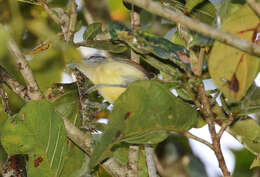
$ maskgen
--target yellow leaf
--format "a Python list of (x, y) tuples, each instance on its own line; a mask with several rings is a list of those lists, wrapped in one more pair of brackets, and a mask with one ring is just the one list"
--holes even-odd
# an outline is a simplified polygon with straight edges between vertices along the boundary
[[(259, 58), (256, 57), (242, 51), (219, 42), (215, 42), (210, 55), (209, 62), (209, 71), (211, 76), (215, 83), (218, 87), (223, 93), (230, 103), (240, 101), (245, 95), (248, 89), (251, 85), (253, 83), (254, 79), (258, 72), (259, 68)], [(260, 31), (259, 27), (260, 27), (259, 19), (251, 9), (249, 6), (245, 5), (240, 9), (230, 16), (225, 22), (222, 27), (223, 31), (231, 33), (249, 41), (257, 43), (258, 42), (257, 35)]]

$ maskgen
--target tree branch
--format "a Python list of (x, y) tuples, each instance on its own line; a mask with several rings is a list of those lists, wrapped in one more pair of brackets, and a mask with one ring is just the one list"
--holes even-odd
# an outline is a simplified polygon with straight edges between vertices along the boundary
[(222, 172), (225, 177), (229, 177), (231, 176), (230, 173), (227, 168), (222, 152), (220, 145), (220, 138), (217, 137), (217, 133), (216, 133), (214, 116), (211, 110), (210, 103), (207, 96), (206, 95), (205, 89), (203, 83), (199, 86), (198, 91), (201, 100), (202, 106), (201, 108), (200, 108), (208, 124), (209, 128), (209, 130), (213, 144), (213, 148), (219, 163), (219, 167), (221, 168)]
[(71, 42), (73, 41), (73, 34), (74, 34), (77, 21), (77, 5), (75, 1), (76, 0), (71, 0), (70, 3), (71, 1), (70, 15), (70, 19), (68, 28), (67, 33), (67, 40)]
[(9, 115), (11, 115), (11, 110), (9, 106), (8, 99), (8, 95), (5, 90), (2, 86), (2, 84), (0, 84), (0, 95), (2, 100), (2, 104), (6, 113)]
[(29, 64), (20, 50), (13, 39), (10, 38), (8, 42), (8, 48), (11, 53), (12, 54), (21, 73), (22, 74), (27, 86), (28, 91), (27, 93), (31, 100), (39, 100), (43, 98), (43, 96), (41, 92), (35, 79), (34, 79), (32, 71), (29, 65)]
[(86, 4), (85, 0), (82, 0), (80, 1), (82, 5), (82, 8), (85, 20), (86, 20), (87, 24), (90, 24), (94, 23), (94, 20), (92, 15), (88, 9)]
[(145, 144), (145, 148), (146, 160), (148, 171), (149, 177), (157, 177), (157, 172), (155, 164), (153, 157), (154, 156), (154, 152), (153, 148), (151, 144)]
[(139, 150), (139, 146), (137, 145), (130, 145), (129, 148), (129, 154), (128, 158), (129, 156), (128, 165), (128, 171), (127, 175), (129, 175), (126, 177), (138, 177), (138, 166)]
[(244, 51), (250, 54), (257, 55), (255, 56), (260, 56), (260, 46), (238, 37), (232, 34), (224, 32), (221, 31), (208, 25), (192, 19), (178, 12), (173, 11), (165, 7), (162, 7), (160, 3), (155, 1), (149, 0), (124, 0), (124, 1), (135, 4), (136, 5), (152, 13), (160, 16), (172, 21), (183, 24), (184, 25), (190, 29), (197, 32), (209, 37), (213, 38), (221, 42), (229, 45)]
[(15, 93), (20, 96), (23, 100), (28, 101), (30, 100), (30, 96), (29, 98), (26, 87), (21, 84), (13, 77), (1, 66), (0, 67), (0, 80), (4, 83)]
[(195, 140), (204, 144), (213, 150), (214, 150), (213, 146), (211, 145), (213, 144), (211, 144), (207, 141), (190, 133), (188, 132), (183, 132), (185, 133), (181, 133), (188, 138), (194, 139)]
[(250, 6), (256, 13), (258, 16), (259, 18), (260, 16), (260, 2), (258, 2), (255, 0), (247, 0), (247, 2)]

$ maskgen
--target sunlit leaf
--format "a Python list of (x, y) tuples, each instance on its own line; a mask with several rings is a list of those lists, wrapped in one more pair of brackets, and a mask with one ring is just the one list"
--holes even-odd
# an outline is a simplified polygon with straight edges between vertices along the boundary
[(188, 11), (189, 12), (196, 6), (203, 2), (205, 0), (186, 0), (185, 7)]
[[(209, 62), (209, 71), (212, 78), (218, 87), (228, 99), (229, 102), (237, 102), (244, 97), (248, 89), (251, 85), (259, 69), (259, 58), (248, 54), (240, 50), (221, 43), (219, 42), (215, 42), (210, 55)], [(258, 33), (258, 18), (250, 7), (245, 6), (238, 10), (227, 19), (223, 25), (222, 29), (223, 31), (232, 33), (240, 37), (256, 43), (258, 42), (256, 39), (255, 33)]]
[(112, 148), (111, 150), (113, 154), (113, 158), (118, 162), (123, 165), (127, 165), (128, 161), (129, 149), (129, 145), (124, 143), (121, 143), (117, 145)]
[[(159, 81), (154, 80), (152, 81), (137, 81), (130, 85), (130, 86), (117, 100), (114, 105), (114, 108), (109, 117), (109, 123), (105, 130), (99, 143), (96, 147), (91, 157), (90, 166), (95, 166), (97, 162), (103, 159), (107, 151), (111, 148), (113, 144), (123, 141), (134, 143), (157, 143), (163, 140), (167, 137), (167, 131), (185, 131), (195, 126), (198, 120), (197, 110), (188, 104), (175, 97), (170, 91), (167, 86), (165, 87), (163, 83)], [(155, 135), (157, 132), (157, 138)]]

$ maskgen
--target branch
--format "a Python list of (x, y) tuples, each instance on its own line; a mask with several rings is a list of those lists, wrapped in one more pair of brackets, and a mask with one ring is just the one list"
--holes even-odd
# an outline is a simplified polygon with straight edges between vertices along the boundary
[(6, 113), (9, 115), (11, 115), (11, 111), (8, 101), (8, 95), (4, 88), (3, 89), (2, 84), (0, 84), (0, 95), (2, 100), (2, 104)]
[(157, 175), (155, 163), (153, 158), (154, 154), (154, 152), (153, 148), (151, 144), (145, 144), (145, 148), (146, 160), (148, 171), (149, 177), (157, 177)]
[(128, 174), (127, 172), (128, 176), (126, 177), (137, 177), (138, 175), (138, 166), (139, 150), (139, 146), (137, 145), (130, 145), (129, 149), (129, 153), (128, 168)]
[(69, 27), (68, 25), (67, 35), (67, 39), (68, 41), (66, 42), (71, 41), (69, 42), (73, 41), (73, 34), (74, 34), (77, 21), (77, 6), (75, 0), (71, 0), (70, 2), (71, 2), (70, 16)]
[(238, 37), (232, 34), (224, 32), (205, 24), (198, 21), (192, 19), (178, 12), (173, 11), (165, 7), (162, 7), (160, 3), (150, 0), (124, 0), (124, 1), (135, 4), (136, 5), (152, 13), (160, 16), (172, 21), (183, 24), (184, 25), (190, 29), (197, 32), (209, 37), (213, 38), (221, 42), (229, 45), (239, 49), (253, 55), (260, 56), (260, 46)]
[(219, 167), (221, 168), (222, 172), (225, 177), (229, 177), (231, 176), (230, 173), (227, 168), (223, 155), (220, 145), (220, 138), (218, 138), (215, 127), (215, 119), (213, 114), (211, 110), (210, 103), (207, 96), (206, 95), (205, 89), (203, 83), (199, 86), (198, 91), (201, 100), (202, 106), (201, 111), (203, 114), (208, 124), (211, 137), (213, 144), (213, 148), (219, 163)]
[[(140, 27), (140, 14), (134, 10), (134, 6), (132, 4), (132, 9), (130, 13), (131, 15), (131, 26), (133, 31), (134, 31), (136, 27)], [(140, 63), (140, 56), (136, 53), (133, 51), (135, 50), (131, 50), (131, 60), (137, 63)], [(133, 40), (135, 40), (134, 37)]]
[(21, 73), (22, 74), (27, 86), (28, 91), (27, 93), (31, 100), (39, 100), (43, 98), (43, 96), (34, 77), (31, 69), (29, 65), (29, 64), (20, 50), (13, 39), (9, 39), (8, 44), (8, 48), (11, 53), (12, 54)]
[(247, 2), (250, 6), (256, 13), (259, 18), (260, 16), (260, 3), (258, 2), (256, 1), (258, 0), (247, 0)]
[(42, 0), (38, 0), (38, 1), (40, 4), (45, 10), (49, 15), (55, 22), (56, 23), (61, 26), (64, 26), (64, 22), (49, 8), (47, 4), (47, 3)]
[(221, 127), (221, 128), (216, 137), (219, 141), (224, 132), (233, 121), (234, 119), (233, 115), (231, 113), (231, 116), (227, 119), (229, 120), (226, 120), (222, 126)]
[(88, 9), (87, 8), (87, 4), (86, 6), (85, 0), (82, 0), (80, 1), (82, 5), (82, 8), (85, 20), (86, 20), (87, 24), (91, 24), (94, 23), (94, 20), (92, 15)]
[(20, 96), (23, 100), (28, 101), (30, 100), (30, 96), (29, 98), (26, 87), (21, 84), (13, 77), (1, 66), (0, 67), (0, 80), (6, 84), (13, 92)]
[(213, 146), (211, 145), (213, 144), (211, 144), (207, 141), (192, 134), (188, 132), (183, 132), (185, 133), (181, 133), (188, 138), (190, 138), (202, 143), (207, 146), (213, 150), (214, 150)]

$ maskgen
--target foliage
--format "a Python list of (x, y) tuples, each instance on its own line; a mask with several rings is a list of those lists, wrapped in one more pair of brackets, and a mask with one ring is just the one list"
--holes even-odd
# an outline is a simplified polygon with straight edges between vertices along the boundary
[[(164, 170), (158, 172), (162, 176), (173, 170), (185, 176), (206, 176), (205, 165), (192, 152), (186, 138), (178, 134), (185, 134), (192, 128), (199, 128), (210, 122), (209, 117), (213, 118), (213, 123), (224, 127), (233, 118), (226, 130), (240, 142), (245, 149), (233, 152), (236, 158), (235, 176), (252, 176), (257, 172), (248, 168), (260, 167), (260, 132), (259, 119), (253, 119), (252, 114), (260, 112), (260, 91), (254, 81), (260, 70), (259, 58), (193, 31), (178, 23), (170, 22), (143, 9), (119, 0), (100, 0), (83, 4), (78, 9), (73, 9), (73, 0), (7, 0), (0, 0), (0, 65), (20, 84), (28, 86), (20, 64), (15, 62), (9, 46), (10, 40), (14, 40), (30, 67), (36, 81), (44, 95), (43, 100), (22, 100), (1, 74), (0, 90), (3, 102), (0, 106), (0, 167), (7, 162), (8, 156), (20, 154), (26, 158), (26, 168), (28, 176), (76, 177), (91, 175), (102, 177), (110, 175), (106, 168), (99, 165), (109, 158), (114, 158), (116, 162), (123, 166), (128, 166), (129, 146), (133, 144), (140, 147), (138, 158), (138, 176), (148, 176), (144, 144), (152, 144), (157, 152), (158, 162)], [(77, 71), (66, 66), (71, 63), (82, 61), (82, 55), (77, 48), (83, 46), (98, 49), (115, 58), (129, 58), (135, 53), (140, 57), (142, 65), (149, 73), (153, 73), (154, 78), (135, 82), (133, 78), (121, 78), (131, 80), (125, 92), (115, 101), (112, 111), (108, 111), (108, 106), (100, 95), (92, 90), (96, 87), (86, 78), (78, 78)], [(151, 0), (168, 10), (175, 10), (203, 23), (215, 26), (219, 17), (222, 21), (221, 30), (258, 44), (259, 22), (257, 15), (248, 5), (237, 1), (224, 1), (217, 7), (207, 0)], [(91, 155), (79, 144), (67, 137), (66, 128), (62, 118), (68, 119), (70, 123), (91, 137)], [(205, 91), (205, 95), (209, 105), (205, 105), (204, 96), (200, 91), (204, 79), (213, 79), (217, 89)], [(61, 84), (64, 70), (77, 76), (77, 83)], [(135, 11), (141, 15), (141, 23), (135, 26), (130, 21)], [(98, 118), (107, 118), (109, 122), (105, 125), (98, 122)], [(27, 94), (34, 88), (26, 87), (21, 91)], [(3, 99), (2, 89), (7, 92), (8, 101)], [(72, 39), (78, 39), (78, 34), (82, 35), (80, 42)], [(221, 92), (221, 101), (217, 96)], [(5, 106), (6, 101), (11, 108)], [(80, 79), (85, 80), (81, 84)], [(103, 14), (99, 15), (100, 10)]]

